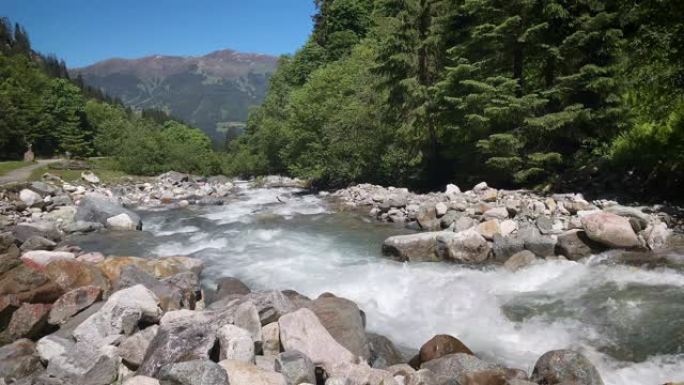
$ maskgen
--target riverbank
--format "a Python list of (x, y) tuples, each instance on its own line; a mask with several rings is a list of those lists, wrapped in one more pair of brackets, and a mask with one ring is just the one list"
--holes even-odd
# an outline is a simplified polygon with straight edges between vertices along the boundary
[[(299, 368), (306, 367), (297, 373), (311, 373), (307, 359), (291, 351), (298, 350), (304, 353), (314, 366), (325, 368), (329, 376), (339, 378), (327, 380), (333, 385), (342, 378), (347, 378), (348, 383), (361, 383), (366, 380), (376, 383), (383, 379), (388, 383), (411, 383), (421, 377), (426, 385), (460, 378), (464, 381), (477, 381), (470, 383), (491, 383), (478, 381), (495, 381), (493, 383), (526, 383), (514, 376), (526, 377), (531, 376), (536, 381), (541, 381), (534, 373), (537, 365), (537, 376), (547, 369), (541, 369), (545, 362), (528, 367), (523, 366), (518, 370), (504, 370), (508, 365), (501, 365), (503, 360), (483, 351), (475, 336), (468, 332), (454, 336), (464, 339), (465, 344), (448, 337), (440, 337), (432, 341), (425, 350), (433, 349), (450, 353), (443, 357), (434, 357), (425, 363), (412, 361), (413, 366), (424, 369), (416, 373), (405, 366), (401, 366), (401, 371), (395, 372), (398, 368), (393, 368), (383, 371), (377, 369), (389, 366), (389, 362), (404, 363), (411, 361), (412, 356), (401, 356), (405, 349), (389, 348), (393, 345), (389, 340), (368, 334), (365, 324), (370, 321), (373, 330), (378, 330), (378, 320), (373, 309), (368, 320), (368, 311), (372, 309), (371, 303), (364, 301), (361, 314), (357, 305), (338, 296), (340, 292), (350, 294), (354, 291), (338, 289), (345, 283), (351, 283), (349, 276), (338, 276), (338, 282), (328, 281), (327, 285), (337, 293), (338, 297), (317, 294), (310, 299), (287, 290), (279, 291), (262, 291), (270, 287), (263, 282), (253, 294), (247, 294), (247, 289), (232, 279), (220, 280), (220, 274), (210, 266), (219, 260), (203, 257), (204, 268), (200, 275), (195, 258), (177, 257), (173, 259), (157, 257), (143, 260), (100, 255), (68, 245), (70, 238), (64, 243), (61, 238), (55, 238), (55, 251), (73, 254), (73, 259), (65, 254), (60, 257), (44, 252), (40, 258), (36, 253), (27, 255), (30, 244), (24, 248), (22, 256), (18, 257), (22, 271), (30, 267), (34, 271), (41, 271), (40, 265), (44, 265), (48, 281), (65, 282), (70, 280), (52, 278), (60, 265), (78, 266), (79, 278), (85, 275), (80, 273), (87, 265), (88, 277), (100, 277), (97, 268), (108, 281), (95, 279), (96, 283), (87, 286), (100, 286), (100, 293), (92, 303), (84, 312), (94, 306), (103, 306), (93, 313), (101, 314), (93, 319), (108, 319), (100, 309), (125, 306), (118, 302), (109, 304), (113, 297), (125, 287), (140, 283), (153, 293), (158, 300), (155, 305), (161, 309), (158, 313), (150, 310), (152, 306), (141, 308), (140, 312), (147, 315), (128, 325), (135, 325), (128, 329), (117, 329), (110, 337), (112, 346), (119, 345), (103, 354), (107, 357), (97, 360), (105, 365), (97, 369), (117, 367), (116, 381), (123, 381), (136, 366), (122, 357), (121, 351), (125, 341), (134, 336), (137, 344), (145, 336), (153, 341), (160, 335), (165, 335), (168, 340), (158, 341), (153, 344), (164, 348), (150, 354), (157, 363), (146, 366), (141, 362), (138, 367), (138, 374), (150, 373), (159, 378), (177, 383), (192, 383), (186, 377), (179, 379), (179, 373), (191, 373), (195, 376), (204, 373), (222, 379), (224, 371), (231, 378), (246, 379), (244, 383), (289, 383), (287, 371), (282, 365), (282, 360), (298, 362)], [(42, 196), (42, 204), (36, 201), (22, 210), (12, 218), (17, 220), (9, 226), (13, 235), (19, 235), (29, 227), (42, 227), (44, 239), (57, 236), (45, 222), (53, 223), (62, 238), (70, 231), (81, 226), (77, 233), (106, 228), (111, 231), (91, 233), (93, 237), (109, 234), (126, 239), (121, 234), (135, 234), (142, 223), (142, 228), (160, 235), (169, 231), (168, 224), (158, 229), (159, 223), (145, 221), (140, 217), (148, 217), (159, 210), (179, 212), (182, 219), (192, 213), (211, 220), (225, 221), (226, 215), (230, 216), (231, 222), (218, 230), (224, 232), (236, 231), (233, 223), (241, 223), (243, 227), (247, 226), (243, 215), (250, 215), (260, 222), (271, 220), (274, 213), (284, 216), (286, 222), (277, 222), (271, 230), (258, 232), (253, 235), (266, 242), (284, 242), (274, 237), (273, 232), (295, 224), (298, 213), (319, 215), (326, 211), (316, 206), (310, 206), (312, 201), (308, 196), (301, 196), (292, 188), (301, 187), (300, 182), (281, 178), (269, 178), (260, 182), (264, 189), (250, 190), (225, 178), (195, 179), (186, 175), (171, 173), (154, 180), (144, 183), (105, 187), (96, 184), (84, 183), (78, 185), (68, 184), (60, 191), (58, 182), (53, 183), (57, 190)], [(40, 349), (35, 353), (23, 355), (16, 353), (17, 349), (7, 357), (34, 357), (37, 353), (42, 365), (36, 367), (36, 378), (50, 377), (54, 382), (58, 378), (76, 378), (71, 366), (75, 361), (65, 364), (58, 357), (52, 361), (40, 358)], [(275, 354), (267, 354), (265, 335), (274, 335), (273, 329), (282, 327), (281, 320), (285, 327), (307, 332), (305, 337), (293, 339), (306, 344), (294, 346), (286, 342), (288, 333), (280, 329), (278, 336), (279, 349), (272, 348), (269, 352), (282, 356), (280, 370), (276, 372), (276, 364), (271, 365)], [(250, 333), (251, 339), (244, 338), (245, 334), (218, 322), (214, 317), (219, 313), (221, 319), (242, 319), (241, 312), (249, 301), (255, 306), (260, 317), (259, 327), (253, 326), (258, 323), (246, 324), (233, 323)], [(162, 254), (166, 251), (184, 250), (193, 255), (194, 244), (172, 246), (171, 242), (189, 231), (191, 226), (204, 227), (196, 222), (183, 221), (173, 225), (177, 228), (172, 234), (160, 239), (165, 241), (165, 247), (157, 249), (156, 254)], [(174, 335), (180, 330), (186, 328), (191, 324), (198, 326), (192, 331), (197, 335), (208, 336), (199, 349), (181, 353), (181, 347), (175, 342), (184, 335)], [(598, 373), (590, 363), (586, 366), (576, 366), (586, 361), (573, 353), (555, 353), (554, 365), (565, 365), (571, 361), (572, 371), (581, 369), (583, 373)], [(269, 260), (271, 266), (257, 265), (248, 269), (256, 274), (265, 268), (280, 274), (296, 274), (288, 265), (278, 264), (277, 259)], [(239, 354), (236, 359), (244, 361), (246, 348), (246, 361), (256, 366), (223, 362), (221, 343), (225, 346), (232, 346)], [(219, 239), (189, 237), (190, 242), (211, 246), (232, 254), (241, 251), (216, 243)], [(184, 355), (189, 354), (200, 361), (184, 364), (163, 361), (162, 357), (173, 352)], [(400, 328), (411, 328), (410, 324), (399, 318), (389, 318), (382, 321)], [(271, 280), (270, 288), (299, 288), (296, 278), (292, 286)], [(206, 289), (215, 289), (219, 282), (219, 293), (228, 291), (229, 300), (218, 300), (222, 295), (215, 296)], [(16, 203), (17, 196), (21, 202), (21, 190), (8, 194), (3, 201)], [(84, 339), (80, 333), (67, 335), (66, 340), (77, 345)], [(44, 293), (47, 289), (24, 291), (22, 295), (37, 299), (36, 293)], [(74, 213), (75, 221), (70, 221), (68, 215), (63, 213), (73, 211), (64, 207), (73, 207), (77, 213), (81, 209), (82, 215)], [(358, 271), (357, 275), (363, 275), (363, 270), (370, 274), (366, 276), (377, 281), (379, 277), (366, 268)], [(143, 209), (134, 212), (122, 207), (121, 202)], [(431, 337), (427, 335), (422, 341), (409, 344), (417, 349)], [(333, 367), (326, 364), (325, 355), (333, 353)], [(552, 260), (550, 266), (557, 270), (567, 269), (568, 265), (554, 265)], [(39, 190), (46, 186), (35, 184), (28, 187), (30, 191)], [(145, 298), (147, 294), (135, 288), (136, 298)], [(116, 301), (133, 297), (127, 292), (118, 296)], [(95, 369), (78, 364), (83, 374)], [(22, 342), (19, 347), (25, 351), (31, 351), (27, 343)], [(23, 242), (14, 241), (14, 246), (20, 249), (28, 239)], [(198, 290), (200, 277), (205, 278), (205, 285)], [(454, 374), (449, 368), (462, 367), (462, 371)], [(305, 275), (298, 276), (302, 281), (316, 278)], [(220, 339), (225, 333), (234, 336), (225, 341)], [(73, 352), (72, 356), (77, 357), (77, 350), (68, 345), (68, 350)], [(407, 311), (419, 311), (413, 302)], [(65, 195), (71, 199), (71, 204), (54, 203), (66, 201)], [(310, 239), (299, 239), (311, 248)], [(372, 357), (384, 357), (385, 365)], [(61, 373), (58, 365), (71, 368)], [(252, 259), (257, 258), (262, 250), (250, 255)], [(258, 328), (261, 330), (262, 341), (256, 337)], [(52, 308), (66, 301), (57, 299)], [(429, 375), (436, 376), (436, 382), (429, 382)], [(310, 262), (302, 261), (303, 265), (293, 267), (297, 270)], [(41, 299), (43, 306), (53, 300)], [(92, 208), (108, 208), (100, 213)], [(269, 315), (267, 319), (268, 323), (261, 319), (261, 315)], [(284, 306), (285, 311), (278, 313), (278, 306)], [(413, 319), (414, 328), (420, 326), (415, 322), (422, 318)], [(221, 289), (221, 282), (226, 282), (227, 289)], [(467, 350), (476, 354), (478, 358), (468, 355)], [(369, 361), (375, 370), (362, 363)], [(55, 211), (64, 214), (55, 219)], [(328, 264), (333, 263), (332, 256), (328, 255)], [(315, 317), (310, 317), (306, 309), (311, 310)], [(386, 232), (400, 232), (390, 227)], [(470, 341), (474, 341), (477, 348), (470, 347)], [(431, 328), (434, 336), (440, 329)], [(150, 365), (158, 369), (141, 369)], [(291, 247), (280, 243), (280, 249)], [(230, 292), (236, 287), (240, 289), (238, 293)], [(19, 362), (28, 362), (29, 358), (22, 358)], [(323, 371), (319, 369), (317, 376), (321, 378)], [(588, 379), (584, 383), (600, 383)], [(24, 305), (20, 305), (12, 314), (16, 313)], [(255, 204), (247, 205), (244, 198)], [(249, 346), (253, 346), (254, 354), (250, 353)], [(262, 213), (260, 207), (270, 208)], [(182, 279), (191, 283), (177, 283)], [(357, 290), (365, 290), (354, 283)], [(186, 309), (176, 313), (172, 309)], [(84, 279), (79, 284), (92, 282)], [(91, 212), (90, 216), (85, 217), (84, 212)], [(292, 315), (283, 320), (283, 314)], [(277, 346), (273, 337), (271, 346)], [(380, 241), (374, 245), (380, 249)], [(151, 351), (147, 348), (138, 348), (144, 351)], [(556, 367), (547, 371), (561, 370)], [(25, 192), (24, 198), (32, 196)], [(246, 248), (255, 247), (247, 243)], [(45, 196), (51, 196), (47, 203)], [(212, 284), (206, 284), (209, 277)], [(37, 336), (39, 348), (41, 339)], [(217, 370), (216, 360), (221, 368)], [(481, 324), (479, 329), (488, 327)], [(167, 329), (175, 325), (179, 328)], [(162, 367), (167, 367), (161, 375)], [(62, 259), (72, 261), (63, 263)], [(542, 356), (541, 351), (535, 358)], [(59, 327), (63, 331), (69, 328)], [(356, 357), (349, 360), (344, 357)], [(45, 372), (41, 369), (47, 365)], [(233, 329), (229, 332), (222, 329)], [(480, 279), (486, 278), (480, 274)], [(320, 287), (325, 287), (324, 281)], [(478, 328), (473, 324), (473, 330)], [(115, 372), (108, 369), (110, 374)], [(319, 219), (318, 226), (322, 226)], [(304, 378), (309, 381), (310, 376)], [(95, 328), (100, 329), (100, 324)]]

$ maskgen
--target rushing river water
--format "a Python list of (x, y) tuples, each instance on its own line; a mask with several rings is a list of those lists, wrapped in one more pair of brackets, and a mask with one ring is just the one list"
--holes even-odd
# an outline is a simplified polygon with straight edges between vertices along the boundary
[(360, 215), (331, 212), (324, 201), (313, 195), (296, 195), (292, 189), (244, 189), (237, 200), (224, 206), (155, 211), (140, 211), (146, 231), (135, 233), (110, 233), (81, 236), (73, 240), (85, 249), (120, 255), (193, 255), (205, 260), (204, 276), (207, 284), (221, 276), (237, 276), (254, 289), (293, 289), (313, 298), (326, 291), (354, 300), (367, 313), (368, 329), (388, 336), (401, 346), (418, 347), (435, 334), (444, 333), (455, 335), (482, 357), (530, 371), (539, 355), (552, 349), (573, 348), (583, 352), (597, 365), (607, 385), (656, 385), (672, 380), (684, 381), (684, 270), (675, 266), (652, 267), (648, 269), (606, 262), (606, 256), (595, 256), (585, 263), (562, 261), (546, 262), (512, 273), (499, 267), (473, 268), (441, 263), (400, 263), (381, 257), (380, 245), (387, 236), (407, 232), (399, 227), (379, 224)]

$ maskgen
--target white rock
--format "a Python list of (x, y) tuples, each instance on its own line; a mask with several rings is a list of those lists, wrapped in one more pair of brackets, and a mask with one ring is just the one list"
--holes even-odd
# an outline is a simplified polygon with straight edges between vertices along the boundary
[(446, 191), (444, 192), (448, 195), (456, 194), (460, 194), (461, 192), (460, 188), (457, 186), (453, 184), (448, 184), (446, 187)]
[(472, 190), (477, 192), (486, 190), (488, 187), (487, 183), (483, 181), (474, 186)]
[(254, 342), (251, 337), (251, 334), (246, 330), (231, 324), (227, 324), (220, 328), (218, 332), (218, 337), (220, 345), (220, 359), (223, 360), (227, 359), (250, 363), (254, 363), (255, 351), (254, 346)]
[(123, 385), (158, 385), (160, 384), (158, 380), (157, 379), (145, 376), (135, 376), (128, 379), (123, 382)]
[(518, 229), (518, 225), (516, 221), (508, 219), (503, 221), (502, 221), (499, 226), (501, 235), (505, 237), (511, 234)]
[(37, 193), (31, 190), (27, 189), (23, 189), (22, 191), (21, 189), (19, 196), (20, 200), (30, 207), (43, 202), (43, 198)]
[(130, 218), (126, 213), (122, 213), (112, 217), (107, 218), (106, 223), (107, 221), (107, 227), (114, 230), (136, 230), (138, 224)]
[(91, 171), (83, 171), (81, 174), (81, 178), (87, 182), (93, 184), (99, 184), (100, 182), (100, 178)]
[(42, 338), (36, 343), (36, 350), (42, 362), (48, 362), (54, 358), (65, 354), (74, 344), (74, 342), (65, 338), (60, 337), (53, 334), (54, 335), (49, 335)]
[(439, 217), (445, 215), (448, 209), (448, 207), (445, 203), (441, 202), (439, 202), (435, 205), (436, 215)]
[(142, 285), (137, 285), (116, 292), (112, 294), (102, 308), (75, 328), (73, 335), (77, 341), (84, 341), (99, 347), (114, 341), (122, 335), (130, 335), (137, 329), (139, 321), (150, 322), (158, 321), (163, 311), (158, 306), (159, 300), (151, 291)]
[(487, 219), (498, 219), (503, 220), (509, 217), (509, 215), (508, 210), (504, 207), (496, 207), (488, 210), (484, 212), (483, 216)]

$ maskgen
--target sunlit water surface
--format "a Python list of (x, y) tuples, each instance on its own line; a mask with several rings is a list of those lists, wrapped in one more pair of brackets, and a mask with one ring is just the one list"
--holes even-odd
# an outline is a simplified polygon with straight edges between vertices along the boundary
[(513, 273), (498, 267), (479, 269), (440, 263), (400, 263), (381, 257), (380, 244), (388, 236), (407, 232), (395, 226), (378, 224), (360, 215), (332, 212), (324, 200), (312, 195), (301, 195), (290, 189), (243, 189), (238, 199), (224, 206), (152, 211), (142, 211), (144, 232), (94, 234), (73, 238), (84, 249), (101, 251), (107, 254), (148, 256), (192, 255), (205, 260), (204, 277), (207, 285), (220, 276), (236, 276), (255, 289), (293, 289), (311, 297), (329, 292), (355, 300), (367, 315), (368, 329), (388, 336), (398, 344), (416, 348), (435, 334), (448, 333), (458, 337), (480, 356), (530, 371), (538, 357), (546, 351), (562, 348), (578, 349), (588, 356), (598, 367), (607, 385), (654, 385), (673, 380), (684, 381), (684, 271), (672, 265), (646, 269), (618, 264), (606, 264), (603, 256), (596, 256), (584, 263), (563, 261), (547, 262)]

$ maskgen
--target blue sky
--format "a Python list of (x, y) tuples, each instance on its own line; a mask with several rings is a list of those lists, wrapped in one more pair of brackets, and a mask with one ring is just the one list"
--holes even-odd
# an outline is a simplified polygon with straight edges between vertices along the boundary
[(53, 53), (66, 60), (69, 67), (79, 67), (112, 57), (132, 58), (156, 54), (179, 55), (201, 55), (220, 49), (229, 48), (245, 52), (252, 52), (276, 55), (293, 52), (304, 43), (312, 27), (311, 16), (316, 12), (312, 0), (0, 0), (0, 16), (5, 16), (23, 25), (29, 33), (34, 49), (46, 54)]

